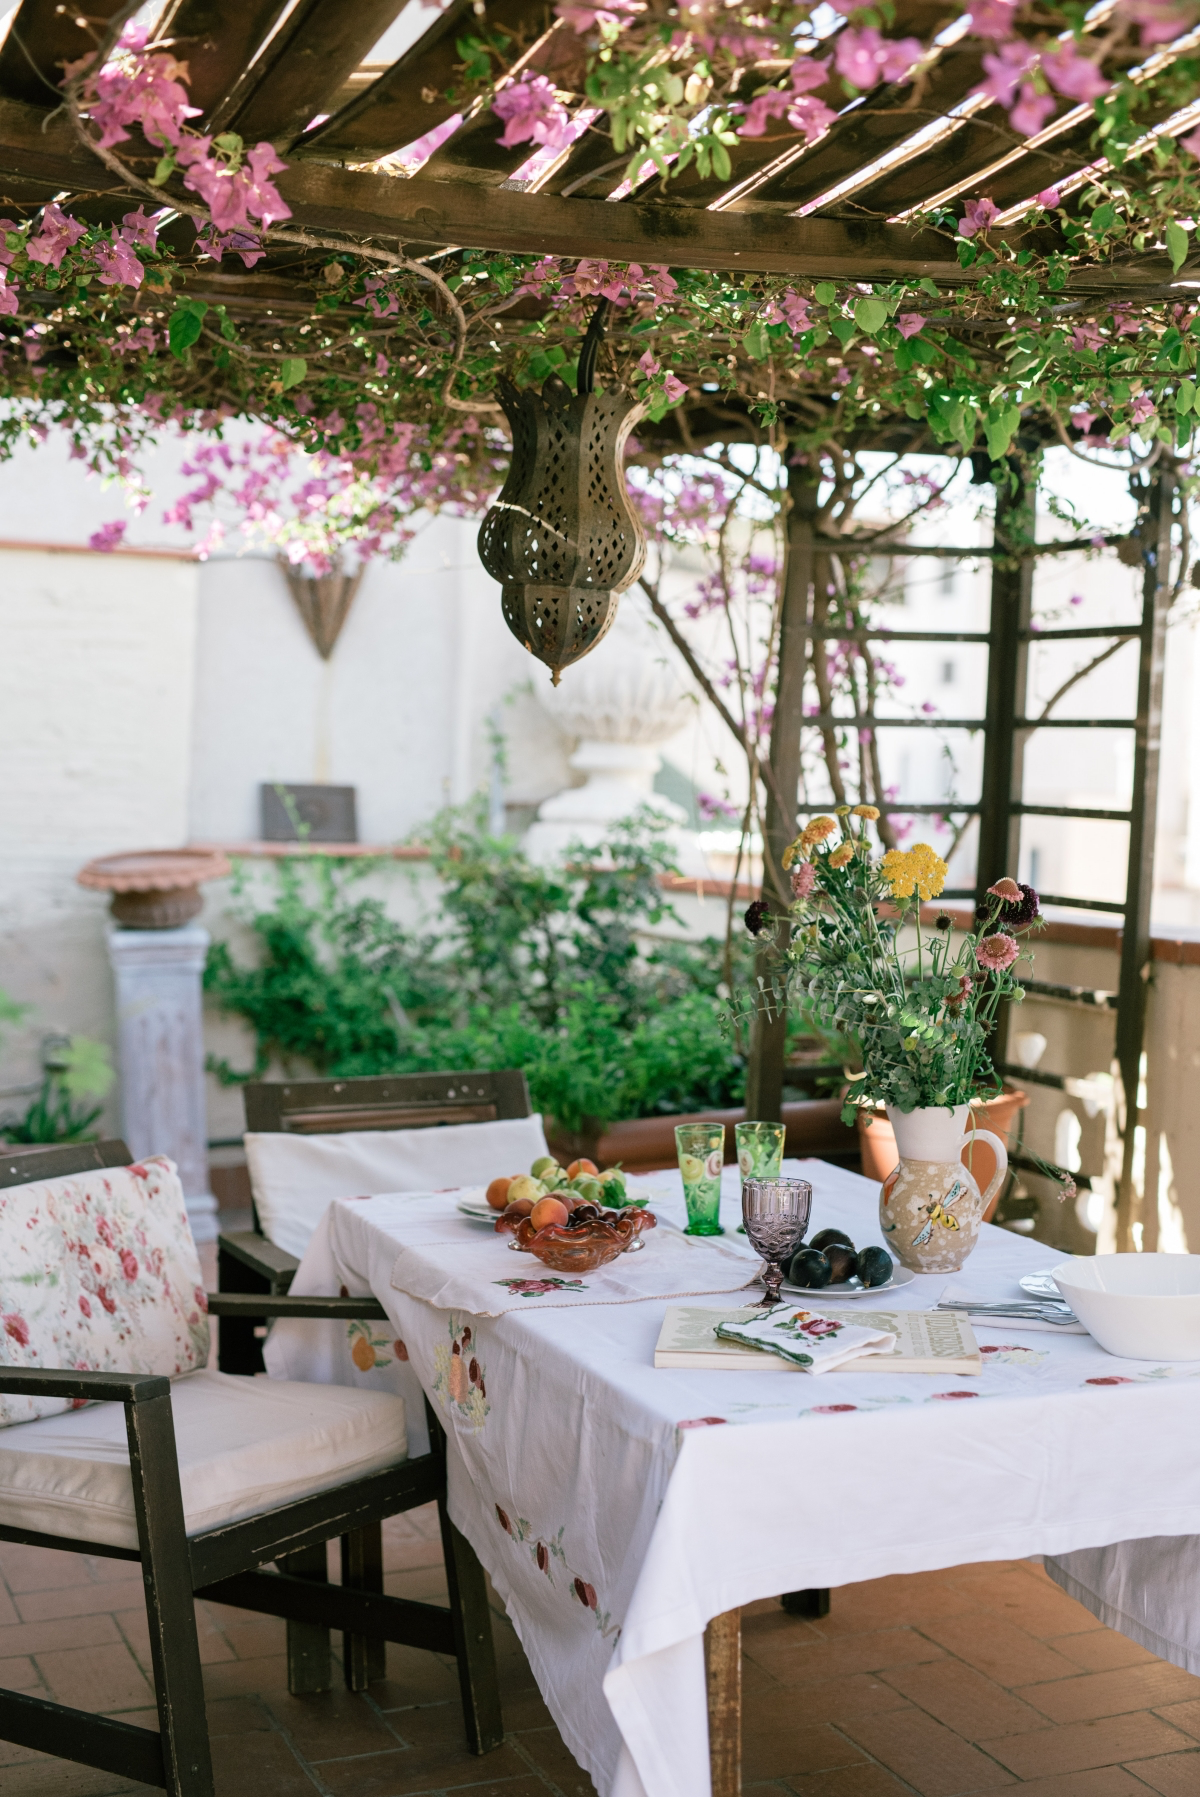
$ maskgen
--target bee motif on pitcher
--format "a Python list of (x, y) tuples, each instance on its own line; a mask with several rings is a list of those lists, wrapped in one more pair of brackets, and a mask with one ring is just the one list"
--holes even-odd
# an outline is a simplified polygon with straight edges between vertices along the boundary
[(948, 1228), (955, 1230), (960, 1229), (960, 1220), (952, 1214), (952, 1207), (967, 1195), (967, 1187), (960, 1181), (956, 1180), (944, 1199), (935, 1199), (925, 1208), (929, 1219), (913, 1239), (913, 1247), (924, 1246), (930, 1239), (934, 1224), (939, 1223)]

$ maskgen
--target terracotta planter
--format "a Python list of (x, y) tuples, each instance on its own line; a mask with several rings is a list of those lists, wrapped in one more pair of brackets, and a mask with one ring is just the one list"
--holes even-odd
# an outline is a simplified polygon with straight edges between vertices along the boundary
[[(863, 1175), (882, 1183), (898, 1165), (899, 1157), (894, 1130), (886, 1115), (860, 1112), (857, 1120)], [(977, 1128), (987, 1130), (1006, 1140), (1014, 1125), (1017, 1113), (1029, 1103), (1029, 1094), (1007, 1083), (1000, 1097), (981, 1103), (975, 1100), (970, 1107)], [(963, 1150), (961, 1159), (981, 1189), (986, 1191), (994, 1175), (996, 1158), (987, 1142), (976, 1141)], [(999, 1191), (984, 1210), (983, 1221), (991, 1221), (999, 1199)]]
[(77, 876), (80, 886), (112, 893), (111, 914), (124, 930), (161, 930), (181, 928), (200, 912), (203, 902), (199, 889), (201, 882), (229, 875), (232, 867), (224, 855), (214, 851), (182, 849), (144, 851), (107, 856), (89, 862)]
[[(674, 1130), (677, 1124), (710, 1121), (726, 1123), (725, 1162), (736, 1159), (733, 1125), (746, 1119), (743, 1107), (620, 1121), (595, 1138), (558, 1131), (547, 1124), (548, 1145), (561, 1161), (583, 1153), (603, 1167), (619, 1164), (630, 1171), (644, 1172), (677, 1166)], [(785, 1154), (790, 1157), (834, 1157), (844, 1160), (856, 1153), (857, 1144), (853, 1131), (840, 1122), (841, 1102), (840, 1098), (787, 1103), (782, 1106), (782, 1120), (786, 1127)]]

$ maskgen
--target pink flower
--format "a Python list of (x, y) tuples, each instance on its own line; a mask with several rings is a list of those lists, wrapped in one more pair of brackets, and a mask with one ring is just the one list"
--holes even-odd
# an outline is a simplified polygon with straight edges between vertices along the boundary
[(880, 81), (900, 83), (905, 80), (913, 66), (924, 55), (924, 47), (916, 38), (886, 39), (872, 26), (858, 30), (850, 29), (842, 31), (836, 41), (835, 61), (838, 72), (855, 87), (866, 90)]
[(918, 313), (902, 313), (897, 318), (896, 325), (902, 336), (907, 340), (920, 332), (927, 322), (926, 318)]
[(802, 862), (791, 871), (791, 888), (796, 899), (801, 900), (807, 898), (813, 890), (816, 880), (816, 870), (811, 862)]
[(30, 1339), (29, 1327), (20, 1315), (11, 1313), (0, 1316), (6, 1336), (22, 1347), (28, 1346)]
[(602, 5), (589, 4), (587, 0), (557, 0), (554, 10), (559, 18), (570, 25), (577, 34), (582, 35), (595, 24), (611, 28), (626, 29), (636, 15), (645, 10), (641, 0), (604, 0)]
[(1008, 902), (1019, 902), (1023, 896), (1020, 887), (1017, 882), (1010, 877), (1005, 876), (987, 889), (989, 895), (998, 897)]
[(556, 151), (567, 148), (573, 140), (569, 116), (550, 81), (540, 75), (526, 76), (501, 89), (494, 97), (492, 107), (494, 113), (505, 122), (505, 131), (498, 141), (502, 147), (512, 147), (524, 141), (531, 140)]
[(789, 288), (785, 293), (779, 296), (776, 303), (784, 318), (794, 332), (799, 333), (811, 328), (811, 320), (809, 314), (809, 301)]
[(1147, 394), (1139, 394), (1134, 398), (1130, 410), (1131, 418), (1135, 424), (1143, 423), (1154, 414), (1155, 408), (1153, 400)]
[(1200, 158), (1200, 125), (1186, 137), (1182, 137), (1177, 140), (1178, 146), (1186, 150), (1194, 157)]
[(78, 1301), (78, 1306), (82, 1315), (86, 1318), (90, 1318), (92, 1314), (91, 1307), (86, 1295), (80, 1294)]
[(984, 938), (976, 947), (976, 958), (979, 965), (986, 970), (994, 972), (1004, 971), (1015, 961), (1020, 952), (1018, 943), (1011, 937), (1002, 933), (998, 933)]
[(973, 0), (969, 8), (973, 33), (976, 37), (995, 39), (1006, 39), (1012, 37), (1019, 0)]
[(655, 358), (652, 351), (647, 349), (639, 360), (638, 366), (648, 378), (652, 378), (660, 372), (660, 364)]
[(1055, 109), (1055, 101), (1051, 95), (1039, 93), (1030, 83), (1021, 88), (1019, 100), (1009, 113), (1009, 121), (1014, 131), (1025, 137), (1037, 136)]
[(1196, 18), (1197, 7), (1188, 0), (1120, 0), (1116, 9), (1118, 16), (1140, 25), (1140, 42), (1145, 46), (1171, 41), (1189, 28)]
[(1036, 62), (1036, 55), (1026, 43), (1016, 41), (1003, 44), (998, 53), (985, 53), (981, 59), (987, 78), (975, 91), (989, 96), (1005, 107), (1011, 104), (1020, 80)]
[(91, 550), (105, 553), (113, 551), (121, 545), (127, 529), (127, 521), (110, 521), (103, 525), (88, 538), (88, 545)]
[(688, 390), (686, 385), (673, 372), (669, 371), (663, 376), (663, 391), (668, 402), (673, 405), (684, 398)]
[(136, 211), (125, 214), (122, 220), (121, 235), (128, 243), (153, 250), (157, 247), (158, 221), (146, 216), (143, 207), (139, 206)]
[(18, 312), (19, 297), (19, 290), (16, 285), (5, 281), (0, 281), (0, 316), (13, 316)]
[(1036, 196), (1036, 204), (1048, 209), (1056, 207), (1060, 204), (1061, 197), (1057, 187), (1050, 187), (1039, 192)]
[(1056, 51), (1043, 54), (1040, 66), (1056, 91), (1066, 97), (1083, 102), (1091, 102), (1109, 90), (1112, 84), (1101, 73), (1096, 63), (1080, 53), (1073, 40), (1069, 40)]
[(66, 254), (84, 234), (86, 226), (64, 215), (55, 202), (51, 202), (43, 209), (42, 222), (37, 236), (30, 238), (26, 245), (27, 253), (32, 260), (58, 268)]
[(124, 1277), (131, 1282), (137, 1279), (139, 1267), (136, 1256), (127, 1248), (122, 1248), (119, 1256)]
[(967, 201), (963, 218), (959, 221), (958, 234), (965, 238), (969, 238), (979, 232), (986, 232), (999, 214), (999, 210), (990, 198), (985, 197), (975, 201)]
[(705, 1416), (696, 1418), (679, 1421), (675, 1426), (680, 1430), (722, 1425), (726, 1424), (726, 1418), (714, 1416)]
[(114, 231), (110, 239), (102, 239), (93, 244), (90, 251), (91, 260), (101, 269), (100, 279), (101, 285), (125, 285), (135, 288), (142, 284), (144, 277), (142, 264), (128, 243)]
[(1094, 321), (1087, 320), (1072, 327), (1072, 348), (1078, 351), (1093, 351), (1102, 347), (1104, 341)]

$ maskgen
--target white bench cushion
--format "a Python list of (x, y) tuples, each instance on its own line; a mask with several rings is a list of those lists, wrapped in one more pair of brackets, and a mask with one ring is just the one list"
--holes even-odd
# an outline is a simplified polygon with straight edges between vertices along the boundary
[(277, 1246), (301, 1258), (317, 1223), (333, 1199), (436, 1190), (489, 1183), (494, 1178), (528, 1171), (533, 1161), (548, 1153), (540, 1114), (525, 1118), (394, 1131), (357, 1131), (335, 1134), (297, 1135), (284, 1132), (248, 1132), (244, 1138), (254, 1199), (262, 1231)]
[[(393, 1394), (225, 1375), (205, 1368), (173, 1380), (171, 1391), (186, 1527), (189, 1535), (253, 1515), (395, 1464), (408, 1456), (404, 1400)], [(0, 1524), (134, 1549), (138, 1546), (123, 1404), (103, 1402), (78, 1411), (13, 1426), (0, 1433)]]

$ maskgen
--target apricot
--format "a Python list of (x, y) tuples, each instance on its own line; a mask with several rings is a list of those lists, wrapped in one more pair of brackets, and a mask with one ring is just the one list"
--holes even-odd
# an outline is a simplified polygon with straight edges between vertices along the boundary
[(569, 1214), (566, 1205), (556, 1198), (548, 1196), (534, 1204), (529, 1218), (536, 1232), (550, 1225), (566, 1226)]
[(596, 1176), (599, 1170), (594, 1162), (586, 1158), (580, 1158), (569, 1164), (567, 1169), (568, 1179), (575, 1179), (582, 1175)]
[(514, 1176), (494, 1178), (487, 1187), (486, 1196), (487, 1204), (497, 1210), (503, 1210), (508, 1202), (508, 1192)]

